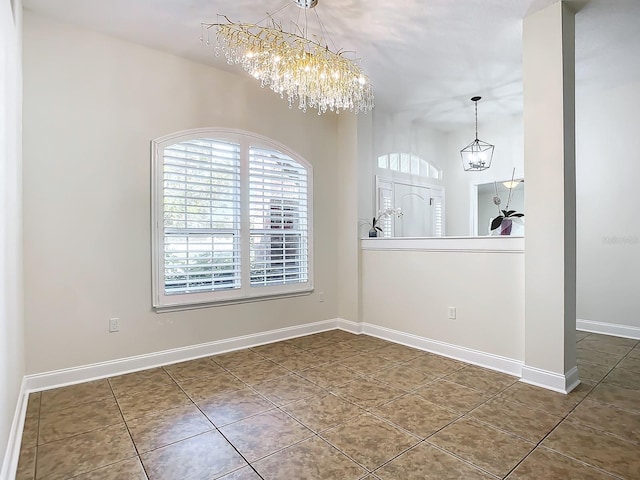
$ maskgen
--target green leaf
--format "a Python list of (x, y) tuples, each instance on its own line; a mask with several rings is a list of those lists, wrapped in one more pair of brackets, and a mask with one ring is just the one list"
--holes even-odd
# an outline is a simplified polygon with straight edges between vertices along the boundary
[(506, 217), (507, 215), (507, 211), (505, 210), (501, 210), (502, 214)]
[(380, 227), (376, 226), (375, 229), (381, 232), (383, 232), (383, 231)]
[(501, 224), (504, 217), (503, 216), (499, 216), (495, 218), (494, 218), (491, 224), (490, 229), (493, 230), (497, 229)]
[(505, 216), (508, 217), (512, 216), (512, 215), (517, 212), (514, 210), (510, 210), (506, 212)]
[(517, 214), (513, 214), (512, 217), (524, 217), (524, 214), (522, 213), (515, 213)]

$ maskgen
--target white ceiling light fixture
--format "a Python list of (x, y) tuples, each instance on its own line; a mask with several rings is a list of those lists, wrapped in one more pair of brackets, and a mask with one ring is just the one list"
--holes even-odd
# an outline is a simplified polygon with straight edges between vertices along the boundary
[(460, 151), (463, 167), (465, 171), (480, 171), (488, 169), (491, 165), (492, 158), (494, 150), (494, 146), (478, 139), (477, 114), (477, 102), (482, 98), (479, 96), (475, 96), (471, 98), (475, 105), (475, 140)]
[[(307, 108), (316, 109), (321, 114), (330, 111), (350, 110), (356, 113), (370, 111), (374, 105), (373, 91), (368, 78), (354, 61), (346, 57), (344, 50), (331, 51), (325, 39), (326, 29), (314, 9), (315, 17), (319, 25), (320, 36), (310, 36), (307, 26), (307, 13), (317, 5), (318, 0), (294, 0), (281, 7), (273, 15), (268, 13), (266, 19), (256, 24), (233, 22), (225, 16), (218, 16), (225, 21), (209, 24), (203, 22), (201, 42), (210, 45), (210, 30), (215, 27), (214, 49), (218, 56), (222, 51), (229, 64), (241, 64), (244, 70), (260, 81), (262, 88), (266, 86), (288, 100), (290, 108), (297, 102), (299, 108), (306, 112)], [(299, 7), (298, 18), (304, 13), (303, 25), (291, 19), (292, 28), (288, 31), (272, 16), (292, 5)]]
[(510, 180), (512, 181), (508, 181), (502, 182), (505, 187), (509, 189), (512, 189), (517, 187), (520, 183), (524, 182), (524, 180)]

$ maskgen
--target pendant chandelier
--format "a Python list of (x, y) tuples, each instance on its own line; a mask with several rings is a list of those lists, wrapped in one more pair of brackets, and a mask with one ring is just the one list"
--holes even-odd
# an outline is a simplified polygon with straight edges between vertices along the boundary
[(470, 99), (475, 103), (475, 140), (460, 151), (463, 167), (465, 171), (480, 171), (488, 169), (491, 165), (494, 148), (494, 146), (478, 139), (477, 114), (477, 102), (482, 98), (479, 96), (475, 96)]
[[(348, 110), (356, 113), (370, 111), (373, 107), (373, 97), (372, 88), (368, 78), (354, 61), (346, 57), (344, 50), (331, 51), (325, 39), (326, 29), (314, 10), (319, 26), (320, 37), (310, 35), (307, 28), (307, 13), (317, 5), (318, 0), (295, 0), (276, 10), (275, 14), (287, 7), (295, 5), (301, 9), (297, 14), (304, 13), (304, 21), (302, 25), (291, 20), (292, 27), (289, 32), (269, 13), (264, 21), (254, 24), (233, 22), (225, 16), (219, 15), (220, 22), (211, 24), (203, 23), (201, 41), (207, 45), (213, 42), (216, 55), (223, 53), (229, 64), (241, 64), (244, 70), (260, 81), (262, 87), (266, 86), (287, 100), (291, 108), (297, 101), (299, 108), (306, 112), (308, 108), (315, 109), (321, 114), (330, 111)], [(210, 39), (210, 30), (215, 29), (215, 41)]]

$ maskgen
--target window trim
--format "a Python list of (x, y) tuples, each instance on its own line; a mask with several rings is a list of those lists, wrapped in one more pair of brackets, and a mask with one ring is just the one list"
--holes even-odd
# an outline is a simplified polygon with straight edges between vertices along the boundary
[[(310, 294), (314, 291), (313, 243), (313, 166), (293, 150), (267, 137), (243, 130), (223, 128), (199, 128), (172, 133), (155, 139), (151, 141), (151, 253), (152, 275), (152, 306), (157, 311), (171, 311), (259, 301)], [(240, 218), (241, 246), (240, 250), (241, 272), (241, 287), (237, 289), (196, 293), (165, 295), (164, 290), (164, 224), (163, 220), (164, 206), (164, 159), (163, 152), (165, 147), (181, 142), (199, 138), (211, 138), (236, 142), (240, 144)], [(277, 150), (290, 157), (305, 168), (307, 172), (307, 210), (308, 278), (307, 282), (266, 286), (250, 286), (250, 253), (249, 242), (250, 236), (249, 213), (249, 146)]]

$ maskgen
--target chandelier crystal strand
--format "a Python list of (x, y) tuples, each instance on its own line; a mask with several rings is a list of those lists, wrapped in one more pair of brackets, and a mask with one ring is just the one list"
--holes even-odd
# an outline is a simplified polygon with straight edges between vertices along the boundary
[[(226, 23), (210, 24), (202, 24), (205, 29), (216, 27), (215, 52), (222, 52), (229, 64), (240, 64), (244, 70), (260, 81), (262, 87), (266, 86), (287, 100), (291, 108), (297, 101), (299, 108), (306, 112), (307, 108), (316, 109), (321, 114), (330, 111), (348, 110), (356, 113), (370, 111), (373, 107), (373, 92), (368, 78), (356, 64), (345, 56), (343, 51), (332, 52), (326, 44), (322, 44), (294, 33), (286, 32), (269, 16), (270, 26), (261, 26), (254, 24), (234, 23), (225, 17)], [(304, 31), (297, 26), (297, 30), (306, 32), (306, 25)]]

